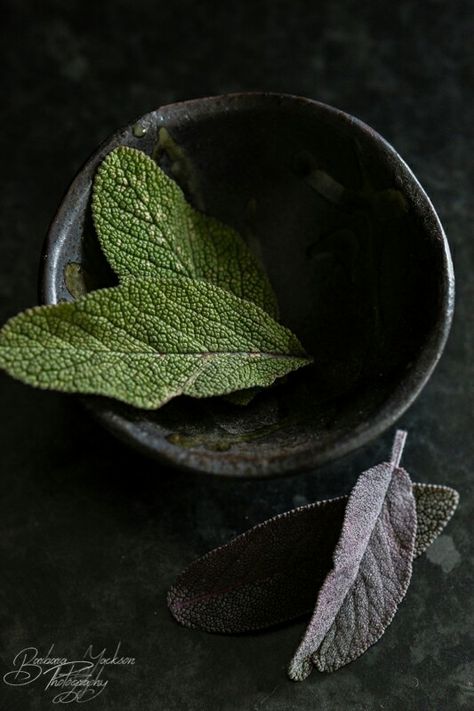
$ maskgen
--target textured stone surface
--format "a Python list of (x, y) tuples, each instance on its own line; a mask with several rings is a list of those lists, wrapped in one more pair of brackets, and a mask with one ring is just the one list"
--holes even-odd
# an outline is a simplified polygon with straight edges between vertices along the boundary
[[(457, 312), (446, 352), (428, 387), (400, 422), (410, 435), (403, 463), (415, 480), (452, 484), (461, 494), (461, 506), (431, 556), (421, 559), (396, 623), (367, 655), (333, 675), (315, 674), (300, 686), (287, 681), (284, 667), (303, 631), (304, 622), (264, 634), (225, 638), (179, 628), (166, 610), (165, 592), (181, 568), (200, 554), (260, 520), (306, 501), (347, 492), (357, 473), (386, 456), (393, 433), (389, 433), (354, 456), (310, 475), (277, 481), (226, 482), (168, 472), (123, 447), (96, 426), (73, 398), (35, 391), (0, 376), (2, 489), (0, 525), (2, 620), (0, 630), (1, 674), (21, 647), (34, 644), (45, 654), (54, 641), (56, 652), (74, 658), (90, 644), (113, 651), (119, 639), (124, 653), (138, 658), (135, 666), (109, 672), (110, 685), (92, 704), (95, 709), (209, 711), (339, 709), (425, 711), (472, 708), (474, 701), (473, 630), (474, 622), (472, 533), (474, 444), (472, 433), (474, 361), (474, 244), (472, 239), (473, 121), (468, 1), (378, 3), (342, 2), (265, 2), (222, 4), (135, 2), (70, 3), (7, 1), (3, 3), (1, 146), (3, 179), (0, 200), (0, 319), (36, 302), (37, 259), (49, 221), (70, 178), (90, 152), (117, 127), (159, 105), (177, 99), (243, 89), (261, 89), (299, 93), (334, 104), (364, 119), (391, 141), (414, 170), (434, 202), (451, 241), (457, 277)], [(51, 708), (50, 696), (41, 685), (13, 689), (0, 682), (1, 708), (41, 710)]]

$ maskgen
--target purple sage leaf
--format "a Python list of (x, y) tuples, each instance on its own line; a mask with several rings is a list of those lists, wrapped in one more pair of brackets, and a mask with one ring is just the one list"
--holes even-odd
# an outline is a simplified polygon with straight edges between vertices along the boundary
[(447, 486), (415, 483), (413, 489), (416, 503), (417, 519), (417, 527), (414, 558), (419, 557), (431, 544), (443, 530), (453, 515), (459, 503), (459, 495), (457, 491)]
[(346, 503), (346, 496), (307, 506), (282, 514), (254, 527), (225, 545), (212, 551), (194, 562), (180, 575), (168, 594), (168, 607), (177, 621), (185, 626), (212, 632), (233, 633), (261, 629), (299, 616), (313, 609), (317, 593), (332, 565), (332, 555), (341, 531)]
[(409, 474), (399, 464), (406, 433), (397, 432), (390, 462), (375, 466), (360, 476), (348, 500), (341, 535), (333, 556), (333, 565), (319, 592), (314, 612), (305, 634), (290, 664), (288, 674), (292, 680), (302, 680), (309, 675), (314, 664), (320, 671), (333, 671), (355, 659), (380, 638), (391, 621), (407, 590), (411, 577), (416, 535), (416, 506)]
[[(332, 566), (332, 555), (341, 531), (348, 497), (344, 496), (303, 506), (267, 520), (193, 562), (178, 578), (168, 594), (168, 605), (177, 622), (189, 627), (217, 633), (236, 633), (266, 628), (301, 616), (313, 610), (318, 590)], [(418, 523), (415, 556), (422, 554), (442, 530), (453, 514), (459, 499), (457, 492), (448, 487), (425, 484), (413, 484), (413, 491), (416, 502)]]

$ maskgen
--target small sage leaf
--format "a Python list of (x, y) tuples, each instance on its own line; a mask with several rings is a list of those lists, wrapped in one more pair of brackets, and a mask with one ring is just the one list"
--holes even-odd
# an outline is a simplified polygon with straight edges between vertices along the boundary
[(81, 264), (74, 262), (69, 262), (64, 269), (64, 279), (66, 287), (73, 298), (76, 299), (80, 298), (88, 292), (86, 281), (86, 276)]
[(355, 659), (380, 638), (391, 621), (406, 592), (411, 578), (416, 532), (416, 507), (409, 475), (399, 464), (405, 433), (398, 432), (391, 461), (375, 466), (361, 475), (351, 493), (346, 507), (341, 535), (333, 556), (333, 566), (319, 591), (314, 612), (305, 634), (289, 666), (288, 674), (294, 681), (306, 679), (314, 665), (321, 671), (333, 671)]
[(193, 204), (200, 210), (204, 210), (204, 203), (199, 184), (198, 174), (197, 173), (191, 159), (184, 149), (174, 139), (165, 127), (161, 127), (158, 132), (158, 139), (152, 152), (152, 158), (159, 164), (164, 157), (169, 166), (170, 171), (177, 183), (188, 196), (192, 197)]
[[(348, 497), (344, 496), (303, 506), (272, 518), (256, 526), (193, 562), (178, 578), (168, 593), (168, 606), (175, 619), (185, 626), (218, 633), (237, 633), (261, 629), (302, 616), (313, 610), (317, 593), (332, 565), (332, 554), (340, 536)], [(420, 556), (441, 532), (455, 511), (459, 498), (458, 493), (450, 487), (415, 483), (413, 487), (417, 511), (417, 531), (414, 556)]]
[(417, 514), (417, 527), (414, 557), (419, 557), (431, 544), (443, 530), (453, 515), (459, 503), (459, 493), (453, 489), (445, 486), (424, 484), (414, 484), (413, 489), (415, 497)]
[(230, 393), (225, 396), (225, 400), (234, 405), (240, 406), (242, 407), (247, 405), (259, 394), (260, 390), (259, 388), (251, 388), (249, 389), (241, 390)]
[(117, 287), (95, 291), (74, 302), (31, 309), (10, 320), (0, 332), (0, 366), (22, 381), (40, 387), (64, 391), (107, 395), (142, 408), (157, 408), (175, 396), (185, 394), (196, 397), (206, 397), (228, 393), (238, 389), (270, 385), (275, 379), (311, 362), (296, 337), (256, 305), (212, 284), (167, 272), (153, 277), (126, 279)]
[(196, 210), (188, 204), (180, 187), (162, 171), (155, 161), (142, 152), (129, 147), (120, 146), (107, 155), (97, 171), (93, 189), (92, 208), (95, 225), (102, 248), (110, 264), (119, 277), (152, 275), (163, 269), (196, 279), (206, 280), (242, 298), (253, 302), (274, 317), (278, 312), (276, 298), (268, 279), (255, 257), (237, 232), (230, 227)]

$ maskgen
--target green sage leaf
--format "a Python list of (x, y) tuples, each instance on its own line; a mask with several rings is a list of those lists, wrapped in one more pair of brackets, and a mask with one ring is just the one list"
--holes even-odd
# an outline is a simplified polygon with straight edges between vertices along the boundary
[(237, 232), (223, 223), (196, 210), (188, 204), (180, 187), (164, 173), (155, 161), (142, 152), (122, 145), (109, 153), (98, 169), (94, 184), (92, 206), (94, 221), (102, 248), (110, 264), (119, 277), (152, 275), (163, 269), (192, 278), (206, 280), (242, 298), (253, 302), (275, 317), (278, 311), (275, 295), (267, 277), (255, 257)]
[(244, 388), (270, 385), (275, 379), (311, 362), (297, 338), (256, 305), (210, 283), (178, 275), (170, 271), (150, 277), (127, 278), (117, 287), (92, 292), (74, 302), (34, 308), (10, 320), (0, 332), (0, 365), (14, 377), (37, 387), (63, 391), (106, 395), (142, 408), (155, 409), (179, 394), (202, 397), (224, 394)]

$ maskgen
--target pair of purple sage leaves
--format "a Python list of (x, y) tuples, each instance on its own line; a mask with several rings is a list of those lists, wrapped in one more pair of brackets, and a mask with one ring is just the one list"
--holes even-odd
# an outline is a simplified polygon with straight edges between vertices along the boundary
[(319, 671), (334, 671), (354, 660), (380, 639), (393, 618), (410, 584), (413, 561), (424, 552), (444, 528), (458, 506), (459, 494), (448, 486), (412, 483), (408, 472), (399, 465), (406, 439), (406, 431), (397, 431), (389, 461), (377, 465), (361, 474), (349, 495), (305, 505), (265, 521), (195, 561), (180, 575), (168, 593), (168, 606), (175, 619), (184, 626), (216, 633), (239, 633), (259, 630), (292, 620), (313, 611), (304, 635), (289, 665), (288, 676), (296, 682), (305, 679), (315, 666)]

